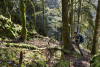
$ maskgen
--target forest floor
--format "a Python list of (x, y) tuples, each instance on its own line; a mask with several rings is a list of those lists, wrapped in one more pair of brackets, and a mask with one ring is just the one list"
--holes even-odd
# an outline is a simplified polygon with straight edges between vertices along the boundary
[[(90, 62), (89, 62), (92, 56), (93, 56), (90, 52), (90, 51), (86, 49), (82, 49), (82, 50), (84, 54), (83, 56), (78, 57), (73, 60), (75, 61), (71, 61), (70, 67), (90, 67)], [(88, 51), (89, 51), (89, 52), (88, 53)], [(72, 58), (71, 57), (71, 59), (72, 59)], [(70, 59), (69, 60), (70, 62)]]
[[(84, 54), (82, 57), (80, 54), (77, 48), (78, 47), (75, 47), (76, 51), (72, 52), (74, 51), (67, 51), (67, 53), (63, 54), (60, 49), (61, 49), (62, 48), (62, 44), (61, 41), (58, 41), (52, 38), (45, 37), (41, 38), (37, 38), (39, 37), (35, 38), (34, 38), (28, 41), (27, 42), (27, 43), (20, 42), (20, 40), (16, 41), (11, 39), (5, 39), (1, 40), (0, 49), (0, 67), (7, 67), (8, 65), (11, 66), (15, 65), (15, 67), (18, 67), (18, 65), (20, 57), (20, 53), (22, 50), (23, 54), (23, 67), (40, 67), (44, 66), (53, 67), (89, 67), (90, 63), (89, 62), (90, 58), (94, 55), (91, 55), (90, 51), (86, 49), (82, 48), (82, 50), (84, 53)], [(16, 47), (17, 46), (12, 46), (10, 44), (16, 44), (20, 45)], [(34, 46), (37, 48), (35, 49), (31, 49), (32, 46)], [(59, 50), (56, 50), (55, 47), (58, 48), (59, 48)], [(10, 46), (5, 46), (5, 44), (10, 45)], [(24, 46), (28, 46), (28, 47), (26, 47)], [(29, 46), (27, 45), (31, 45)], [(22, 44), (24, 45), (21, 45)], [(23, 46), (25, 47), (22, 47)]]

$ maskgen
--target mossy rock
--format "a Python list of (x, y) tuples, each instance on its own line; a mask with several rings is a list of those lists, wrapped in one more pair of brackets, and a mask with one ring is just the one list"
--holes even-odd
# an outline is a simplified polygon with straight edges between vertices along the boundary
[(90, 67), (100, 67), (100, 54), (98, 55), (94, 55), (90, 60)]
[(27, 31), (28, 36), (33, 37), (37, 34), (36, 30), (31, 30)]
[(11, 47), (9, 46), (14, 47), (27, 48), (33, 50), (33, 49), (37, 49), (37, 47), (32, 45), (25, 44), (21, 43), (22, 44), (12, 43), (2, 43), (7, 47)]
[(56, 43), (56, 41), (52, 36), (51, 39), (50, 38), (49, 42)]
[(11, 22), (13, 21), (11, 21), (7, 18), (2, 15), (0, 15), (0, 34), (1, 32), (0, 37), (2, 37), (15, 38), (16, 38), (17, 34), (14, 24)]

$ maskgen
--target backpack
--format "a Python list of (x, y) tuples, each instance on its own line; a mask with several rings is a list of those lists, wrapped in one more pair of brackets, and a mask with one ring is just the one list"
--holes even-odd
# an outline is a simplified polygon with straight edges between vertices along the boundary
[(83, 43), (84, 41), (84, 39), (82, 35), (80, 34), (78, 34), (80, 38), (80, 43)]

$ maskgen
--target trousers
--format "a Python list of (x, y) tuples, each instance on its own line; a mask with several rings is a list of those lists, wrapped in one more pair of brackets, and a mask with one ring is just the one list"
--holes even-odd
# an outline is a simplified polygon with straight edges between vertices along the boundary
[(75, 49), (72, 44), (75, 44), (78, 48), (82, 56), (83, 53), (79, 45), (80, 43), (73, 41), (71, 41), (70, 44), (73, 50), (75, 50)]

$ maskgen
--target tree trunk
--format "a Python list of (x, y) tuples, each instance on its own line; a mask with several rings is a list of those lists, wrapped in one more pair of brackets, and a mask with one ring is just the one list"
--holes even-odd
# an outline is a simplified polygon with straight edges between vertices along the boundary
[(69, 28), (69, 36), (71, 36), (71, 12), (67, 13), (69, 14), (69, 18), (68, 21), (69, 19), (69, 24), (70, 24), (68, 28)]
[(25, 0), (20, 0), (20, 6), (21, 18), (22, 29), (21, 32), (21, 36), (24, 41), (26, 41), (27, 37), (27, 33), (26, 24), (26, 19), (25, 15), (26, 11), (25, 12), (26, 9), (25, 4)]
[(70, 49), (70, 48), (69, 37), (68, 39), (69, 35), (68, 31), (69, 33), (68, 28), (68, 0), (62, 0), (62, 33), (63, 33), (62, 37), (63, 41), (64, 49)]
[(43, 34), (45, 37), (45, 21), (44, 10), (44, 0), (42, 0), (42, 4), (43, 10)]
[(79, 26), (80, 21), (80, 17), (81, 5), (81, 0), (79, 0), (78, 9), (79, 9), (78, 12), (78, 20), (77, 31), (79, 34), (79, 28), (80, 24)]
[(99, 10), (100, 4), (100, 0), (98, 0), (98, 2), (97, 11), (95, 24), (94, 35), (93, 39), (92, 52), (90, 53), (95, 54), (96, 54), (98, 49), (98, 47), (97, 49), (99, 42), (98, 44), (98, 39), (100, 36), (100, 8)]
[[(75, 17), (76, 12), (74, 11), (74, 29), (73, 29), (75, 33), (76, 29), (76, 23), (75, 25), (76, 19), (76, 15)], [(75, 9), (76, 11), (76, 0), (74, 1), (75, 3)]]
[(74, 26), (73, 23), (73, 0), (71, 0), (71, 36), (73, 36), (73, 31), (74, 33), (73, 26)]
[[(79, 32), (82, 33), (83, 33), (82, 30), (82, 23), (83, 19), (82, 21), (83, 17), (81, 13), (80, 16), (81, 19), (80, 22), (81, 20), (80, 24), (80, 28)], [(83, 0), (81, 0), (81, 3), (80, 4), (82, 9), (83, 5)], [(80, 12), (81, 12), (81, 11), (80, 10)]]
[(21, 67), (22, 67), (22, 63), (23, 57), (22, 50), (20, 53), (19, 65)]

